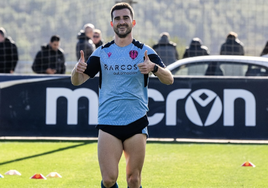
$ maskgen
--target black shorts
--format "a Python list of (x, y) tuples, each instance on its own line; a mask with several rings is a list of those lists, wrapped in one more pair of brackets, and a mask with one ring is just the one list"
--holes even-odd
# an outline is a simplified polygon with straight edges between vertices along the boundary
[(125, 126), (104, 125), (97, 125), (96, 128), (101, 130), (114, 136), (119, 139), (123, 142), (127, 139), (135, 135), (136, 134), (145, 134), (148, 138), (148, 134), (147, 127), (149, 123), (146, 114), (145, 116)]

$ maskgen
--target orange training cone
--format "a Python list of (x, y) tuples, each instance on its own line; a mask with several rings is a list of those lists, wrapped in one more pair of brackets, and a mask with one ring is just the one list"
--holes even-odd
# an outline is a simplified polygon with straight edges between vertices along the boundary
[(34, 174), (30, 179), (42, 179), (46, 180), (46, 176), (45, 178), (42, 174), (36, 173), (38, 174)]
[(46, 177), (57, 178), (62, 178), (62, 177), (59, 173), (55, 172), (53, 172), (49, 173)]
[(242, 164), (242, 166), (247, 167), (254, 167), (256, 166), (252, 163), (248, 161), (246, 161), (246, 162)]

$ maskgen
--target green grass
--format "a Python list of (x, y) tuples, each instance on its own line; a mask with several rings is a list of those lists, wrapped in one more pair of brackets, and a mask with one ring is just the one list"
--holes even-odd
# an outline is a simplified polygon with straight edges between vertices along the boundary
[[(246, 187), (268, 187), (268, 145), (224, 144), (202, 144), (178, 143), (148, 142), (145, 162), (142, 177), (142, 184), (144, 188), (163, 188), (194, 187), (198, 188), (203, 187)], [(80, 188), (85, 187), (96, 188), (100, 188), (101, 177), (97, 159), (97, 142), (92, 142), (1, 142), (0, 143), (0, 174), (4, 175), (4, 178), (0, 178), (0, 188)], [(36, 173), (41, 173), (45, 176), (49, 173), (54, 171), (58, 172), (63, 178), (50, 178), (46, 180), (35, 180), (29, 178)], [(123, 156), (120, 165), (120, 169), (118, 183), (120, 188), (126, 188), (125, 175), (125, 161)], [(11, 169), (17, 169), (23, 176), (8, 176), (3, 174)], [(241, 164), (248, 160), (255, 164), (256, 168), (248, 167), (241, 167)]]

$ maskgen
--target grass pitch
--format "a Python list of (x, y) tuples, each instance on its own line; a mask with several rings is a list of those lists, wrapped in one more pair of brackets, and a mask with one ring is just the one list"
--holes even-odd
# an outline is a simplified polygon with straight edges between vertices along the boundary
[[(228, 187), (268, 187), (268, 145), (226, 144), (208, 144), (176, 143), (148, 142), (145, 162), (142, 177), (142, 184), (144, 188), (165, 188), (194, 187), (198, 188), (203, 187), (220, 187), (224, 188)], [(1, 142), (0, 143), (0, 174), (5, 175), (0, 180), (0, 188), (81, 188), (85, 187), (96, 188), (100, 188), (101, 177), (97, 159), (97, 142)], [(120, 188), (126, 188), (125, 173), (125, 161), (123, 155), (119, 167), (120, 169), (118, 183)], [(62, 178), (49, 178), (45, 180), (28, 179), (36, 173), (41, 173), (45, 176), (54, 171), (62, 175)], [(3, 174), (12, 169), (18, 170), (23, 176), (9, 176)], [(246, 161), (251, 161), (257, 167), (241, 167), (241, 164)]]

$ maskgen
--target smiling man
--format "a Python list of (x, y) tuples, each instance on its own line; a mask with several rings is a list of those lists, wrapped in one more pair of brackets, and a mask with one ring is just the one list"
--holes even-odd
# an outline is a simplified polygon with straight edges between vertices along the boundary
[(168, 85), (173, 83), (173, 77), (169, 70), (165, 69), (165, 66), (155, 51), (148, 46), (134, 39), (132, 35), (132, 29), (136, 24), (132, 7), (126, 3), (118, 3), (113, 6), (111, 10), (111, 26), (115, 32), (114, 40), (97, 49), (85, 63), (84, 54), (81, 50), (81, 58), (74, 68), (72, 72), (71, 80), (74, 85), (80, 85), (90, 78), (93, 78), (99, 71), (99, 101), (98, 122), (97, 129), (99, 129), (98, 144), (98, 158), (102, 177), (101, 188), (117, 188), (118, 186), (116, 182), (118, 177), (118, 165), (123, 152), (126, 160), (126, 169), (127, 183), (129, 188), (141, 188), (141, 173), (145, 156), (146, 140), (148, 136), (148, 132), (147, 128), (148, 124), (147, 114), (148, 108), (148, 73), (153, 72), (161, 82)]

